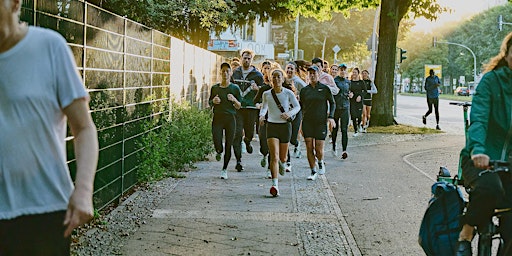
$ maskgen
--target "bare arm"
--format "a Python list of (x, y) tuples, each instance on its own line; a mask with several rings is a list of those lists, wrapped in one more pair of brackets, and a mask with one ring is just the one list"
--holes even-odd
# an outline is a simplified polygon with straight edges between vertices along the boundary
[(74, 190), (70, 198), (64, 222), (67, 227), (64, 234), (65, 238), (70, 235), (73, 229), (89, 221), (93, 216), (93, 204), (92, 199), (94, 178), (96, 170), (98, 158), (98, 147), (97, 130), (88, 111), (89, 109), (87, 101), (83, 98), (75, 100), (63, 110), (68, 119), (69, 125), (74, 136), (74, 144), (77, 169)]

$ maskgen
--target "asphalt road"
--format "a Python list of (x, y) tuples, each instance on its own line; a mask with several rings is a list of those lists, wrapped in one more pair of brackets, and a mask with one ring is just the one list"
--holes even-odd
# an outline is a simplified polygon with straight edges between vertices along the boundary
[[(357, 244), (363, 255), (424, 255), (417, 241), (420, 224), (430, 198), (430, 187), (435, 180), (440, 166), (445, 166), (456, 172), (459, 153), (464, 144), (463, 117), (461, 107), (449, 105), (450, 101), (440, 100), (440, 110), (441, 114), (440, 125), (445, 134), (411, 137), (396, 142), (391, 138), (387, 141), (377, 137), (370, 138), (373, 134), (362, 134), (368, 138), (349, 138), (349, 161), (338, 162), (326, 177)], [(421, 117), (427, 110), (426, 99), (422, 97), (399, 96), (396, 120), (400, 123), (423, 127)], [(435, 118), (433, 114), (428, 117), (427, 127), (435, 129)], [(364, 144), (356, 140), (367, 139)]]

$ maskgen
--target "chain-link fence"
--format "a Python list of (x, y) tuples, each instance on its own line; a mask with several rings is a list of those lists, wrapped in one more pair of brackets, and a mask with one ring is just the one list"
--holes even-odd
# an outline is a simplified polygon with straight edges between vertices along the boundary
[[(138, 154), (142, 148), (137, 144), (143, 134), (154, 128), (146, 125), (149, 120), (169, 114), (169, 102), (174, 99), (185, 99), (195, 106), (206, 107), (210, 86), (217, 81), (218, 64), (223, 60), (220, 56), (97, 7), (82, 0), (23, 0), (21, 19), (31, 25), (49, 28), (57, 31), (64, 36), (72, 50), (80, 73), (91, 98), (90, 104), (92, 116), (97, 127), (100, 147), (100, 154), (95, 181), (94, 202), (96, 208), (100, 209), (121, 197), (121, 195), (135, 185), (137, 181)], [(73, 177), (76, 171), (76, 163), (73, 149), (72, 136), (67, 139), (68, 164)]]

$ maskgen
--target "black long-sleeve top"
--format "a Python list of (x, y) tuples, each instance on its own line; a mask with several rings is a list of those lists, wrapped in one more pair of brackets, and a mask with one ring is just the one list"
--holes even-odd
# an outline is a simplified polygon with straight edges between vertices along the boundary
[(335, 102), (330, 90), (328, 86), (320, 83), (317, 83), (315, 87), (309, 85), (303, 88), (300, 92), (300, 100), (301, 108), (303, 111), (303, 121), (320, 122), (325, 123), (328, 118), (333, 118), (335, 109)]

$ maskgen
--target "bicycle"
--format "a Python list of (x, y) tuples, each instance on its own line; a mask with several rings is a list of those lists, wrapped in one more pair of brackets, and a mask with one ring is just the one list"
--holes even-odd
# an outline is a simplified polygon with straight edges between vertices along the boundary
[[(477, 248), (478, 256), (490, 256), (492, 253), (493, 240), (498, 240), (497, 255), (502, 256), (512, 255), (511, 241), (506, 249), (501, 234), (499, 223), (502, 217), (512, 213), (512, 208), (496, 208), (493, 215), (486, 225), (476, 230), (478, 235)], [(454, 177), (451, 177), (450, 171), (446, 167), (442, 166), (437, 176), (437, 181), (445, 181), (456, 185), (463, 186), (464, 184), (462, 177), (462, 166), (461, 159), (459, 159), (458, 172)], [(492, 160), (489, 163), (489, 168), (480, 172), (479, 175), (480, 176), (490, 173), (506, 173), (511, 176), (510, 163), (506, 161)], [(471, 105), (471, 102), (450, 102), (450, 105), (455, 105), (463, 107), (465, 126), (465, 140), (468, 141), (468, 131), (469, 125), (468, 110)], [(466, 187), (466, 192), (470, 195), (471, 189)]]

